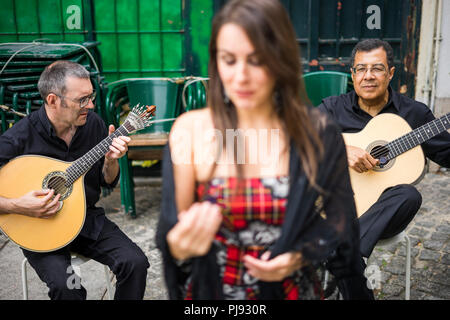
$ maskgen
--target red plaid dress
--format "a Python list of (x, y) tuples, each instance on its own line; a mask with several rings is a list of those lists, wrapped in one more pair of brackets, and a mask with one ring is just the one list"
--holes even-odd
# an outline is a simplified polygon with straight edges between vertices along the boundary
[[(215, 178), (207, 183), (199, 184), (197, 190), (197, 201), (213, 201), (222, 207), (223, 219), (222, 225), (215, 238), (214, 245), (218, 247), (217, 262), (220, 268), (224, 295), (225, 299), (256, 299), (259, 289), (257, 280), (248, 274), (243, 262), (243, 257), (248, 254), (254, 257), (260, 257), (279, 237), (285, 213), (289, 185), (287, 177), (279, 177), (275, 178), (250, 178), (244, 179), (239, 196), (231, 193), (238, 188), (236, 178)], [(320, 283), (315, 276), (311, 280), (311, 274), (303, 269), (298, 271), (283, 281), (285, 299), (322, 299), (322, 292)], [(190, 278), (185, 285), (186, 293), (186, 299), (192, 299), (192, 290)]]

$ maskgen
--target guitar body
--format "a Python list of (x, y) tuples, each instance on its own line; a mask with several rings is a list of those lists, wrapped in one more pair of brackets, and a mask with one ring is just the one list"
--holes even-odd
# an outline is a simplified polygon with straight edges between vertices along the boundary
[[(0, 229), (14, 242), (25, 249), (37, 252), (47, 252), (56, 250), (65, 246), (75, 239), (83, 227), (86, 211), (85, 192), (84, 187), (84, 175), (73, 183), (71, 188), (63, 202), (63, 206), (57, 214), (50, 218), (37, 218), (16, 214), (5, 214), (0, 212)], [(43, 182), (51, 172), (65, 171), (72, 163), (42, 156), (24, 155), (13, 159), (0, 169), (0, 196), (7, 198), (17, 198), (33, 190), (43, 190)]]
[[(350, 177), (354, 195), (358, 217), (368, 210), (378, 199), (385, 189), (400, 184), (413, 184), (418, 182), (423, 176), (425, 167), (425, 158), (421, 148), (419, 145), (401, 154), (391, 160), (382, 168), (377, 166), (372, 170), (362, 173), (358, 173), (350, 168)], [(368, 123), (364, 129), (357, 133), (343, 133), (345, 144), (362, 148), (370, 153), (373, 148), (377, 146), (383, 145), (412, 131), (408, 123), (402, 118), (394, 114), (384, 113), (375, 117)]]
[[(84, 224), (86, 213), (86, 202), (84, 186), (84, 176), (95, 163), (108, 152), (114, 138), (121, 136), (125, 136), (151, 125), (157, 106), (142, 106), (136, 105), (130, 112), (122, 125), (107, 137), (98, 143), (95, 147), (73, 162), (67, 162), (39, 155), (27, 155), (14, 158), (0, 169), (0, 196), (6, 198), (18, 198), (34, 190), (49, 189), (55, 190), (55, 195), (59, 194), (62, 206), (58, 212), (50, 218), (37, 218), (16, 214), (8, 214), (0, 211), (0, 230), (4, 233), (14, 242), (25, 249), (37, 252), (50, 252), (61, 248), (73, 241), (80, 232)], [(154, 122), (172, 121), (173, 119), (162, 119)]]

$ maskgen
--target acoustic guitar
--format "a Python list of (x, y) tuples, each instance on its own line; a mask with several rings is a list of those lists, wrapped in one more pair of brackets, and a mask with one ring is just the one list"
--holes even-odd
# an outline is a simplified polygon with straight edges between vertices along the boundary
[(56, 250), (67, 245), (76, 238), (83, 226), (86, 213), (86, 206), (84, 184), (84, 176), (94, 164), (108, 152), (114, 138), (120, 136), (126, 136), (135, 131), (140, 130), (158, 121), (151, 121), (156, 110), (155, 106), (137, 106), (131, 111), (122, 125), (83, 156), (73, 162), (67, 162), (39, 155), (27, 155), (16, 157), (3, 166), (0, 170), (0, 196), (7, 198), (17, 198), (33, 190), (48, 189), (55, 189), (55, 195), (60, 194), (61, 207), (57, 214), (50, 218), (37, 218), (18, 214), (0, 213), (0, 229), (11, 240), (24, 249), (37, 252), (48, 252)]
[(419, 182), (424, 175), (425, 163), (425, 157), (420, 145), (429, 139), (450, 128), (450, 113), (434, 120), (413, 130), (405, 120), (396, 114), (384, 113), (376, 116), (368, 122), (364, 129), (357, 133), (344, 133), (343, 137), (346, 145), (359, 147), (367, 151), (373, 157), (379, 160), (379, 164), (371, 170), (363, 173), (359, 173), (350, 168), (350, 176), (358, 217), (368, 210), (378, 199), (385, 189), (400, 184), (414, 184)]

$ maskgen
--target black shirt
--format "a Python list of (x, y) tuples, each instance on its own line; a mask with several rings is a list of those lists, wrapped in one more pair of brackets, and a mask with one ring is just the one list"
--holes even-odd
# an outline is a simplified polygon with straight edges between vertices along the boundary
[[(87, 118), (85, 125), (78, 127), (69, 146), (63, 140), (56, 136), (56, 133), (46, 114), (45, 107), (43, 106), (38, 110), (33, 112), (28, 116), (22, 119), (0, 136), (0, 167), (10, 160), (18, 156), (30, 154), (46, 156), (64, 161), (71, 162), (76, 160), (85, 154), (107, 136), (108, 132), (105, 124), (101, 118), (94, 112), (89, 112)], [(118, 174), (112, 184), (107, 184), (104, 179), (102, 171), (104, 161), (104, 157), (97, 161), (86, 174), (84, 179), (84, 183), (86, 199), (86, 218), (80, 234), (85, 237), (96, 240), (103, 227), (105, 217), (105, 213), (103, 209), (95, 206), (100, 196), (101, 186), (108, 187), (114, 187), (117, 183), (119, 176)]]
[[(323, 99), (321, 104), (317, 107), (322, 111), (328, 113), (341, 128), (342, 132), (347, 133), (360, 132), (373, 117), (358, 106), (358, 97), (355, 91), (350, 92), (339, 96), (334, 96)], [(407, 97), (396, 92), (389, 86), (389, 98), (387, 103), (380, 113), (393, 113), (398, 115), (407, 121), (411, 128), (415, 129), (435, 119), (434, 115), (428, 107), (424, 104)], [(440, 134), (424, 142), (421, 146), (426, 156), (443, 167), (450, 167), (450, 135), (446, 130)]]

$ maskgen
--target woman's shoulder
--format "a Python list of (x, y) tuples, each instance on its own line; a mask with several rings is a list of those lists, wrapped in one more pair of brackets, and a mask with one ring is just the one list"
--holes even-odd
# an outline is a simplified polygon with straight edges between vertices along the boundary
[[(193, 177), (197, 180), (205, 175), (204, 171), (208, 168), (203, 161), (205, 156), (204, 151), (209, 149), (209, 144), (215, 140), (209, 138), (213, 135), (209, 133), (214, 133), (213, 126), (212, 115), (209, 108), (194, 110), (182, 114), (177, 119), (172, 127), (169, 137), (169, 141), (172, 163), (176, 165), (180, 165), (181, 170), (189, 177)], [(210, 153), (206, 152), (207, 156)]]
[(192, 130), (201, 124), (204, 126), (208, 126), (212, 125), (212, 121), (211, 112), (210, 108), (205, 108), (199, 109), (186, 112), (177, 117), (177, 118), (173, 125), (172, 130), (177, 129), (181, 129)]
[(190, 148), (204, 137), (206, 132), (210, 132), (213, 127), (213, 123), (210, 108), (202, 108), (204, 109), (193, 110), (182, 114), (177, 118), (172, 127), (169, 136), (169, 142), (172, 147), (181, 146), (184, 148)]

